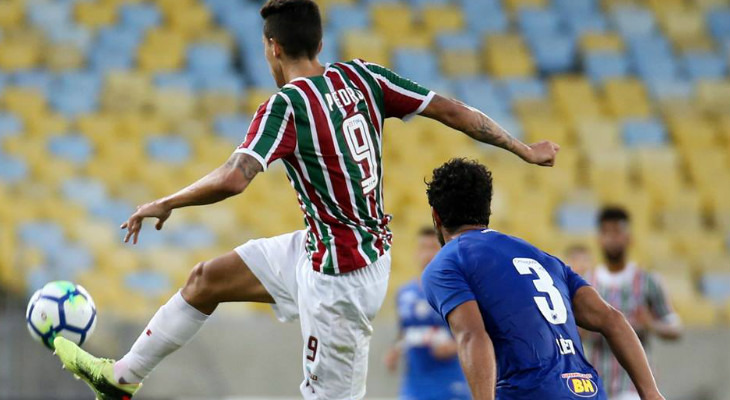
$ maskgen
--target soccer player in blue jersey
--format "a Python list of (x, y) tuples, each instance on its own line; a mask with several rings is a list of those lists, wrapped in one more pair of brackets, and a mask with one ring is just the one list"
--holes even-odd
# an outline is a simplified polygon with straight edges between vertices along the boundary
[(486, 167), (474, 161), (454, 159), (434, 170), (427, 192), (435, 225), (443, 247), (424, 272), (422, 279), (424, 290), (431, 306), (447, 321), (456, 340), (460, 360), (475, 400), (572, 400), (586, 398), (605, 400), (606, 396), (596, 370), (585, 360), (577, 326), (601, 333), (606, 339), (617, 359), (629, 374), (642, 400), (662, 400), (639, 339), (623, 315), (604, 301), (593, 288), (561, 261), (520, 239), (489, 229), (492, 176)]
[[(403, 356), (405, 362), (399, 400), (469, 400), (471, 396), (457, 356), (456, 344), (445, 321), (429, 305), (424, 293), (420, 279), (414, 279), (399, 288), (396, 299), (399, 328), (399, 340), (387, 353), (385, 359), (387, 368), (392, 371), (396, 369), (399, 359)], [(441, 248), (434, 228), (422, 228), (419, 233), (416, 254), (416, 261), (420, 270), (426, 267)]]

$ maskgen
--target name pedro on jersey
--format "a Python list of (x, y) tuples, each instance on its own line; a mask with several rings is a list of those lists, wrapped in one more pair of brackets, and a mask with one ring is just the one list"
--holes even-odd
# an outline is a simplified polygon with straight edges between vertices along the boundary
[(346, 87), (348, 88), (341, 89), (325, 94), (325, 98), (330, 112), (334, 111), (334, 105), (341, 109), (352, 104), (358, 105), (357, 104), (365, 99), (363, 93), (356, 89), (350, 87)]

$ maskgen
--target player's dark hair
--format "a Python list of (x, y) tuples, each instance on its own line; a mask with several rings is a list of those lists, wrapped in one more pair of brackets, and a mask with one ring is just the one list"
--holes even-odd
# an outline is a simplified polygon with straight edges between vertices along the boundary
[(423, 226), (425, 227), (420, 228), (418, 234), (419, 237), (430, 236), (436, 236), (436, 232), (434, 228), (433, 227), (429, 227)]
[(623, 222), (630, 223), (630, 217), (628, 213), (624, 208), (617, 206), (607, 206), (602, 209), (599, 214), (598, 218), (598, 222), (599, 226), (606, 222)]
[(273, 38), (281, 45), (285, 54), (289, 57), (295, 59), (305, 57), (312, 59), (316, 58), (323, 34), (321, 17), (318, 5), (312, 0), (268, 0), (263, 6), (260, 11), (261, 16), (264, 20), (263, 34), (268, 39)]
[(481, 225), (488, 226), (491, 212), (490, 207), (492, 196), (492, 174), (485, 166), (474, 160), (469, 160), (462, 158), (454, 158), (434, 170), (431, 182), (426, 182), (428, 201), (439, 216), (442, 224), (448, 230), (454, 230), (465, 225)]

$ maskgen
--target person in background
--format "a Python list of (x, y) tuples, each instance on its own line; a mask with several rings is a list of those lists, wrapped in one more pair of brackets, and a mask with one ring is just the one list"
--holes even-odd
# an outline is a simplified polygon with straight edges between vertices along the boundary
[[(657, 277), (652, 273), (642, 270), (636, 263), (629, 261), (628, 250), (631, 243), (630, 216), (624, 209), (617, 207), (605, 207), (598, 216), (599, 242), (605, 262), (584, 276), (607, 302), (625, 315), (637, 333), (648, 354), (650, 350), (649, 338), (653, 335), (666, 340), (675, 340), (681, 337), (682, 331), (681, 321), (672, 308), (666, 292)], [(590, 361), (596, 368), (603, 381), (610, 400), (633, 400), (640, 398), (628, 375), (621, 367), (609, 348), (608, 343), (599, 335), (587, 332), (585, 336), (584, 344)]]
[(584, 276), (591, 271), (594, 261), (589, 249), (585, 245), (579, 244), (572, 244), (566, 251), (566, 263), (571, 267), (573, 271), (582, 276)]
[[(465, 400), (470, 399), (469, 389), (459, 363), (456, 345), (445, 322), (428, 304), (419, 277), (405, 284), (399, 289), (396, 300), (399, 325), (399, 341), (386, 353), (385, 360), (386, 367), (392, 372), (396, 371), (400, 358), (405, 355), (405, 365), (400, 394), (400, 400)], [(416, 255), (418, 264), (421, 269), (425, 268), (439, 250), (440, 246), (435, 230), (429, 227), (419, 231)]]

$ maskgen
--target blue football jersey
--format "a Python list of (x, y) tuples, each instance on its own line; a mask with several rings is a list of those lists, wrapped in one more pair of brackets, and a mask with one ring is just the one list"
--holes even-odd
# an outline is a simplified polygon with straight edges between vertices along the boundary
[(423, 273), (423, 285), (428, 301), (444, 319), (459, 305), (472, 300), (477, 302), (487, 331), (493, 341), (497, 364), (497, 400), (571, 400), (587, 398), (605, 399), (601, 381), (593, 367), (586, 361), (572, 309), (572, 298), (576, 291), (588, 284), (561, 261), (520, 239), (492, 230), (472, 230), (462, 234), (444, 246)]
[(419, 281), (412, 281), (402, 286), (398, 292), (396, 302), (400, 329), (402, 337), (404, 355), (406, 363), (401, 388), (400, 400), (469, 400), (471, 396), (457, 356), (445, 360), (434, 358), (431, 345), (452, 339), (448, 326), (442, 318), (429, 305)]

